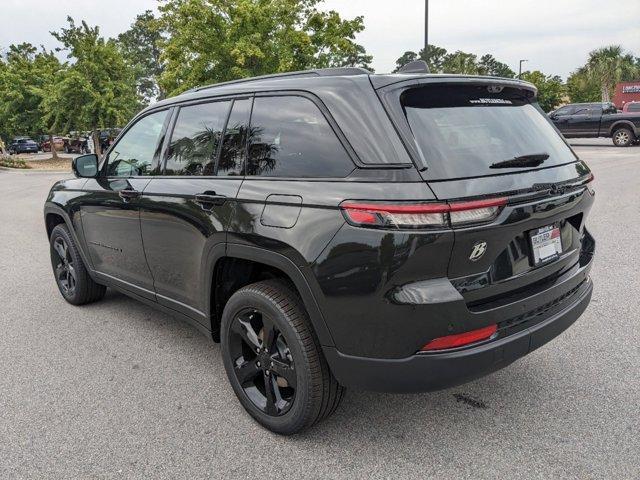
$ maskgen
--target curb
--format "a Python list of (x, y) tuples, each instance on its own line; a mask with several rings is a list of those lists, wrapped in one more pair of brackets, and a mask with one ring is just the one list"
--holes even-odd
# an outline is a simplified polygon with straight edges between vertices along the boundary
[(14, 173), (33, 174), (66, 174), (73, 175), (70, 170), (53, 170), (31, 169), (22, 169), (0, 166), (0, 171), (5, 171)]

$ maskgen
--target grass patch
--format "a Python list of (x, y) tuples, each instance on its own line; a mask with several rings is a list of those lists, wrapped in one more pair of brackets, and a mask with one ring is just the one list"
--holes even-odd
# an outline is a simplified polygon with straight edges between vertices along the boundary
[(24, 159), (18, 158), (4, 157), (0, 157), (0, 166), (5, 167), (19, 169), (29, 169), (32, 167), (26, 163)]

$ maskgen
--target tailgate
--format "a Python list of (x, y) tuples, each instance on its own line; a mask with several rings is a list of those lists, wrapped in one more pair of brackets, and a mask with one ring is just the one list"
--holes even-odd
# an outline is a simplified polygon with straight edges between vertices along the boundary
[(473, 311), (494, 307), (497, 300), (501, 303), (516, 301), (536, 285), (541, 287), (555, 280), (580, 260), (585, 220), (593, 202), (593, 195), (586, 183), (591, 177), (580, 163), (539, 171), (495, 177), (429, 183), (438, 198), (456, 198), (470, 194), (474, 196), (498, 195), (508, 199), (506, 204), (495, 219), (487, 224), (455, 229), (453, 249), (447, 275)]

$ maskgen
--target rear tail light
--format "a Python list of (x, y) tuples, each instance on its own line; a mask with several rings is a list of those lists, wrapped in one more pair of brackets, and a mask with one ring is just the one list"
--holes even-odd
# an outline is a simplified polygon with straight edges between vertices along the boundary
[(507, 202), (507, 198), (496, 198), (492, 199), (463, 202), (441, 203), (372, 203), (346, 202), (340, 205), (348, 222), (356, 226), (375, 227), (416, 228), (457, 226), (473, 223), (480, 223), (490, 221), (496, 217), (500, 209)]
[(429, 351), (449, 349), (465, 346), (474, 343), (491, 338), (497, 331), (497, 325), (495, 324), (489, 326), (467, 332), (435, 338), (422, 347), (420, 351)]
[(410, 227), (443, 226), (447, 225), (446, 213), (449, 209), (447, 204), (426, 203), (420, 204), (387, 204), (365, 203), (346, 203), (341, 205), (347, 219), (350, 223), (361, 226), (392, 227)]

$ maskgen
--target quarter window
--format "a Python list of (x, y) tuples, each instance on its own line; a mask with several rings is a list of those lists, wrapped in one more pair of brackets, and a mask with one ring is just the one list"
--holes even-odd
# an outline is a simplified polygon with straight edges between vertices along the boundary
[(220, 144), (220, 140), (231, 102), (227, 101), (222, 101), (182, 107), (179, 112), (171, 138), (165, 170), (165, 175), (214, 175), (216, 155)]
[(316, 105), (309, 99), (298, 96), (281, 96), (277, 97), (256, 97), (254, 103), (249, 134), (249, 155), (246, 174), (273, 177), (345, 177), (354, 169), (354, 165), (326, 119)]
[(140, 119), (127, 131), (110, 152), (107, 159), (107, 175), (113, 177), (124, 177), (151, 175), (157, 172), (153, 166), (159, 157), (161, 144), (160, 138), (168, 113), (168, 109), (150, 114)]

